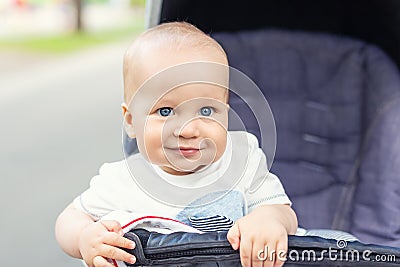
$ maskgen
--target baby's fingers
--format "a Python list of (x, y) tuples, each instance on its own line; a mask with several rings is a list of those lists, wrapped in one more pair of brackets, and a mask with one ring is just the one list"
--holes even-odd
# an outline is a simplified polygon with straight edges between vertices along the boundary
[(275, 263), (274, 267), (281, 267), (285, 263), (287, 255), (288, 245), (288, 240), (287, 238), (278, 242), (276, 251), (277, 251)]
[(239, 249), (240, 250), (240, 254), (241, 264), (243, 267), (251, 267), (252, 265), (252, 250), (253, 246), (252, 241), (242, 237)]
[(101, 224), (109, 231), (117, 233), (121, 235), (123, 234), (122, 228), (119, 222), (111, 220), (102, 220), (104, 221), (99, 221), (100, 225)]
[(118, 234), (111, 232), (104, 237), (104, 241), (103, 243), (117, 247), (129, 249), (134, 249), (136, 245), (134, 242), (128, 239), (123, 237)]
[(136, 262), (136, 257), (123, 250), (109, 245), (103, 244), (105, 245), (102, 245), (100, 254), (107, 258), (113, 259), (115, 260), (124, 261), (133, 264)]
[(240, 231), (239, 226), (237, 221), (230, 229), (227, 234), (227, 238), (231, 245), (234, 250), (236, 250), (239, 248), (240, 242)]
[(93, 266), (96, 267), (114, 267), (114, 265), (107, 261), (104, 257), (100, 256), (96, 256), (93, 260)]
[(136, 244), (132, 241), (119, 235), (119, 234), (113, 232), (109, 232), (106, 236), (104, 240), (104, 244), (102, 248), (104, 251), (101, 255), (105, 256), (112, 259), (119, 260), (131, 263), (134, 263), (136, 260), (134, 256), (123, 250), (118, 248), (134, 249)]

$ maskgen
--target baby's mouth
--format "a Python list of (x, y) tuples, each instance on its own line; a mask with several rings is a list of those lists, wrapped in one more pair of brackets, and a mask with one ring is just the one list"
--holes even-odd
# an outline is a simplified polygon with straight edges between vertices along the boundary
[(196, 155), (198, 155), (202, 149), (197, 147), (191, 147), (193, 146), (188, 147), (184, 146), (179, 146), (181, 147), (169, 148), (169, 149), (176, 153), (180, 153), (179, 154), (185, 157), (190, 157)]
[(200, 149), (199, 148), (191, 147), (180, 147), (176, 149), (180, 154), (186, 157), (188, 157), (196, 155), (200, 152)]

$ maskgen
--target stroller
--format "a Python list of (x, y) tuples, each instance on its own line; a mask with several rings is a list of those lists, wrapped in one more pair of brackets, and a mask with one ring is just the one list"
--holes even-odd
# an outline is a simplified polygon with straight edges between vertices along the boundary
[[(259, 87), (268, 101), (274, 114), (277, 132), (277, 143), (274, 161), (271, 170), (279, 176), (293, 202), (293, 207), (298, 216), (299, 224), (306, 229), (334, 229), (351, 233), (361, 241), (347, 248), (356, 250), (369, 249), (378, 253), (396, 255), (397, 259), (391, 263), (358, 261), (337, 263), (325, 257), (322, 265), (349, 266), (399, 266), (400, 228), (400, 123), (400, 36), (398, 32), (400, 12), (400, 1), (394, 0), (328, 0), (324, 1), (310, 0), (251, 1), (205, 0), (154, 0), (147, 2), (147, 28), (166, 21), (188, 21), (214, 37), (226, 50), (231, 66), (248, 75)], [(246, 130), (256, 135), (262, 144), (260, 131), (256, 120), (237, 96), (230, 99), (230, 105), (239, 116), (245, 117)], [(294, 238), (289, 243), (289, 249), (302, 250), (312, 247), (320, 251), (335, 243), (328, 238), (314, 237)], [(169, 239), (165, 236), (146, 233), (132, 234), (131, 239), (138, 238), (154, 248), (171, 245), (176, 246), (176, 240), (186, 240), (182, 237)], [(165, 265), (173, 263), (184, 267), (185, 258), (179, 261), (173, 256), (163, 261), (146, 261), (146, 255), (142, 252), (144, 263)], [(134, 141), (126, 139), (125, 151), (130, 154), (135, 148)], [(217, 262), (215, 266), (223, 266), (224, 259), (233, 260), (225, 255), (212, 258)], [(299, 261), (295, 264), (317, 265), (322, 263)], [(205, 255), (191, 256), (200, 264)], [(210, 241), (221, 240), (221, 236), (210, 236)], [(234, 121), (229, 129), (236, 130)], [(236, 266), (229, 260), (226, 266)], [(183, 242), (182, 247), (189, 245)]]

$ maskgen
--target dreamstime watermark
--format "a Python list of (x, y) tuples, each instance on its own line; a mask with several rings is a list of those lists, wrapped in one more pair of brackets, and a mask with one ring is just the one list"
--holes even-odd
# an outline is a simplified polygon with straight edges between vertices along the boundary
[(261, 261), (273, 261), (278, 260), (283, 262), (287, 261), (296, 262), (320, 262), (324, 261), (339, 262), (358, 262), (362, 261), (367, 262), (396, 262), (396, 255), (390, 254), (375, 254), (372, 250), (366, 249), (361, 251), (354, 249), (347, 249), (347, 242), (344, 240), (338, 240), (335, 247), (330, 247), (327, 249), (318, 250), (314, 249), (294, 250), (289, 250), (289, 252), (282, 250), (279, 251), (271, 250), (266, 246), (257, 252), (257, 258)]

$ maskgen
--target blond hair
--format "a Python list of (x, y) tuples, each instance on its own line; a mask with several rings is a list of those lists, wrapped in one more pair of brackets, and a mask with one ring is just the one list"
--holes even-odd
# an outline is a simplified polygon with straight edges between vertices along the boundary
[(124, 56), (123, 65), (124, 89), (124, 98), (126, 103), (127, 103), (132, 92), (132, 88), (129, 88), (135, 75), (135, 62), (141, 62), (140, 57), (143, 51), (154, 48), (159, 48), (161, 44), (165, 48), (172, 49), (175, 51), (179, 51), (182, 49), (189, 48), (193, 50), (193, 52), (200, 51), (207, 48), (211, 48), (219, 53), (227, 60), (226, 54), (222, 47), (212, 38), (197, 28), (193, 25), (186, 22), (170, 22), (161, 24), (144, 32), (136, 38), (136, 39), (127, 50)]

